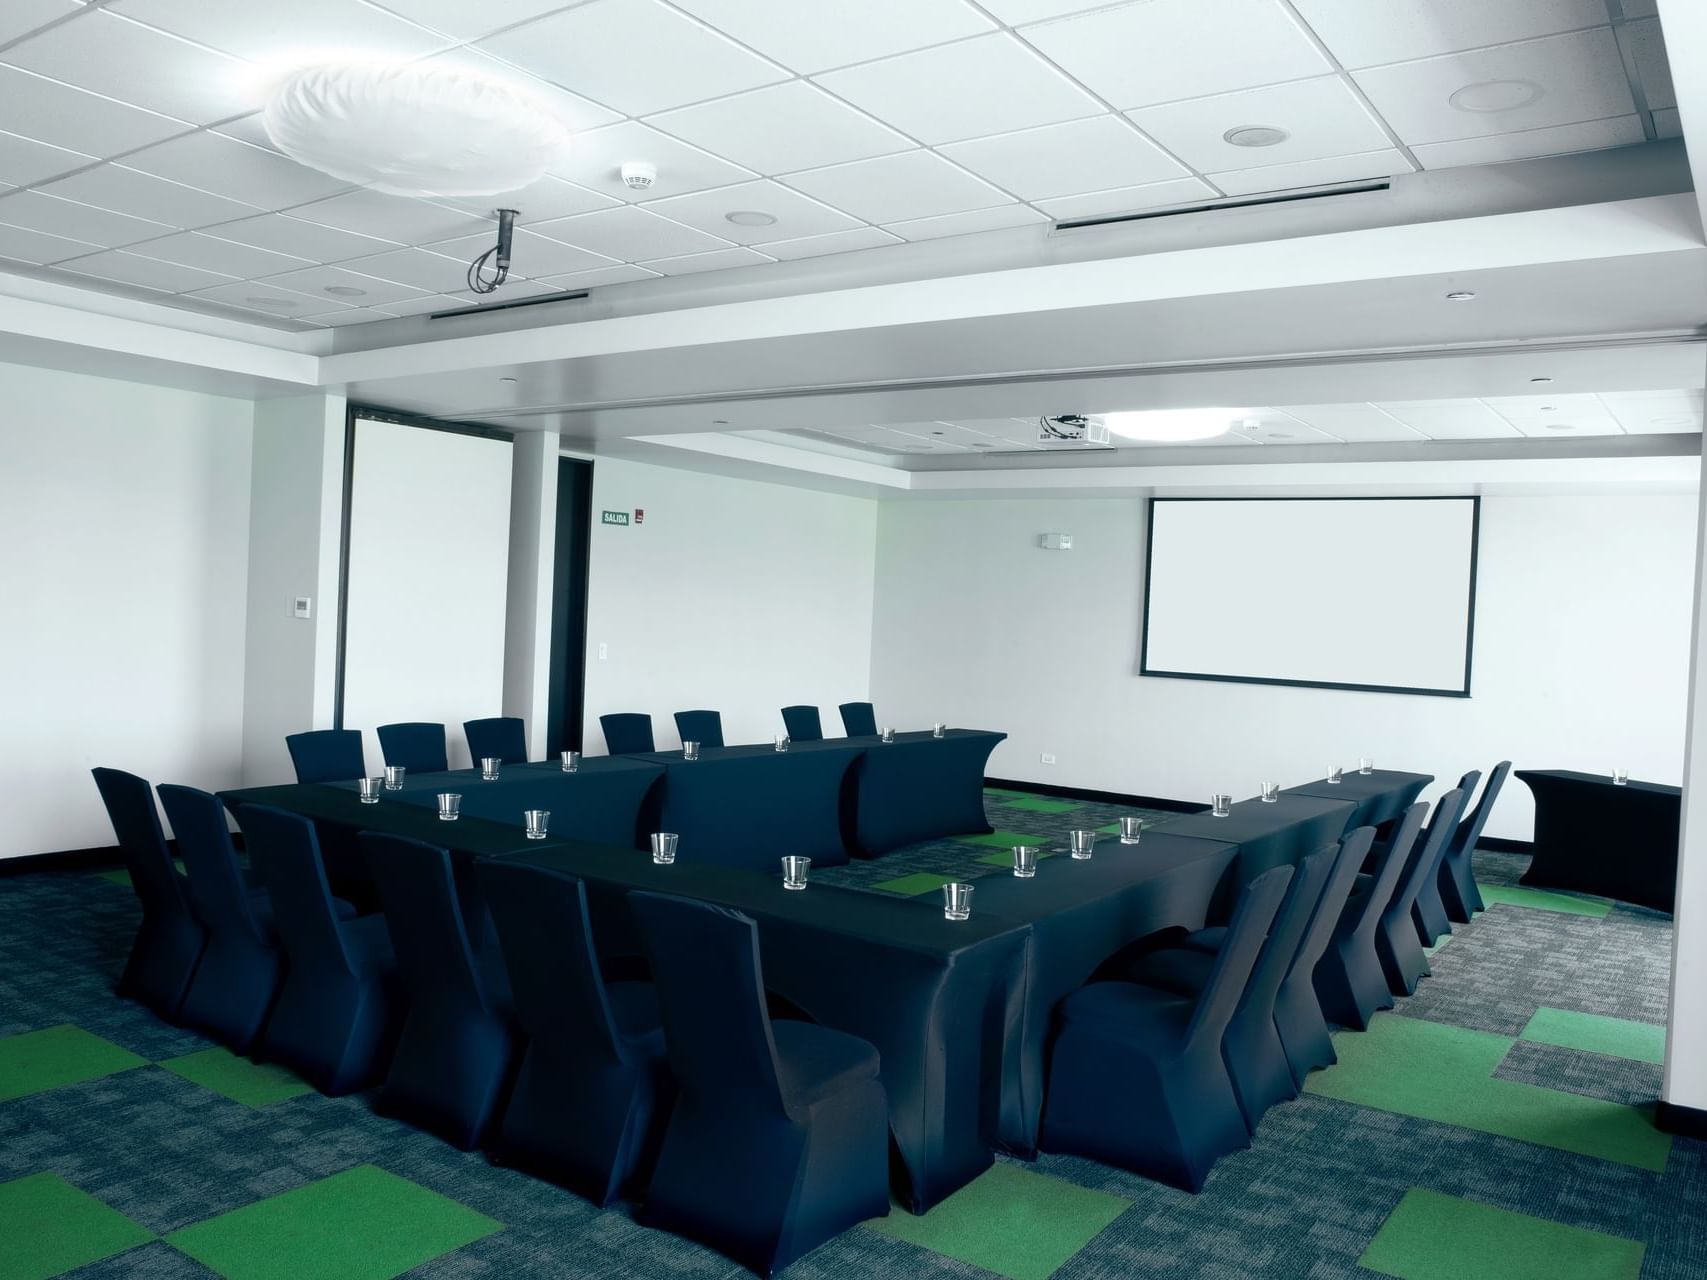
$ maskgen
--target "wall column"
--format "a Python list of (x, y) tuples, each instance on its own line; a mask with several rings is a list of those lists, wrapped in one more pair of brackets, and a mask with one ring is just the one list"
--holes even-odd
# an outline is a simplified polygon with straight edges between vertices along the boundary
[(559, 444), (559, 433), (523, 431), (514, 436), (503, 713), (525, 719), (530, 759), (541, 759), (546, 754), (552, 626)]

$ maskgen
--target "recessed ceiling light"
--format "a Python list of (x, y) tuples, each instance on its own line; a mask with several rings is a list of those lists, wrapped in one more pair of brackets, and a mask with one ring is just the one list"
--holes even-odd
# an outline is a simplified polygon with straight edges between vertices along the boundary
[(1547, 429), (1552, 430), (1567, 431), (1575, 429), (1574, 424), (1554, 422), (1544, 424)]
[(509, 385), (516, 385), (518, 380), (514, 377), (500, 377), (498, 380), (500, 384)]
[(1481, 114), (1506, 112), (1530, 105), (1544, 96), (1544, 89), (1533, 81), (1518, 79), (1501, 79), (1466, 84), (1448, 96), (1448, 104), (1459, 111)]
[(1547, 376), (1540, 376), (1529, 379), (1530, 383), (1541, 384), (1547, 384), (1552, 382), (1554, 378)]
[(721, 419), (713, 420), (713, 425), (728, 425), (730, 420)]
[(727, 222), (735, 225), (751, 227), (761, 227), (774, 225), (778, 220), (776, 216), (762, 211), (742, 210), (728, 212), (725, 216)]
[(992, 443), (984, 442), (974, 442), (972, 447), (986, 449), (993, 447)]
[(1289, 432), (1272, 431), (1268, 433), (1270, 439), (1285, 440), (1289, 440), (1295, 438), (1293, 434)]
[(245, 302), (250, 305), (272, 309), (288, 310), (297, 308), (300, 304), (295, 301), (280, 298), (259, 296), (250, 296), (245, 298)]
[(1444, 295), (1446, 300), (1458, 302), (1472, 300), (1477, 296), (1475, 292), (1471, 291), (1451, 291)]
[(345, 297), (365, 297), (368, 291), (356, 287), (344, 285), (325, 286), (322, 291), (330, 295)]
[(1223, 135), (1224, 140), (1235, 147), (1258, 148), (1276, 145), (1285, 141), (1290, 137), (1289, 132), (1281, 128), (1269, 126), (1240, 126), (1227, 130)]
[(1650, 418), (1650, 424), (1657, 426), (1695, 426), (1695, 418), (1691, 415), (1683, 415), (1666, 415)]
[(1180, 442), (1208, 439), (1224, 435), (1236, 425), (1241, 425), (1250, 411), (1246, 409), (1206, 407), (1171, 410), (1114, 412), (1102, 415), (1103, 423), (1111, 433), (1127, 438), (1147, 441)]

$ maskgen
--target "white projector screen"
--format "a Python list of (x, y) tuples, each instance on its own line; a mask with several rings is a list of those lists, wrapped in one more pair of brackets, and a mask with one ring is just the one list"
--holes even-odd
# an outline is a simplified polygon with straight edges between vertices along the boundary
[(1141, 675), (1358, 689), (1458, 697), (1469, 696), (1479, 506), (1475, 497), (1339, 499), (1154, 499), (1150, 500)]
[(363, 730), (368, 769), (377, 773), (383, 759), (375, 732), (377, 725), (403, 721), (445, 722), (451, 768), (470, 765), (460, 725), (464, 720), (502, 714), (512, 472), (511, 440), (359, 417), (353, 419), (347, 502), (348, 526), (340, 725)]

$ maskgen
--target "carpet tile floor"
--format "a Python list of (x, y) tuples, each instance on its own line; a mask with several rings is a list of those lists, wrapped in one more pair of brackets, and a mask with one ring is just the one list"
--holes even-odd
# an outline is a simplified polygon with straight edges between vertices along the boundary
[[(1222, 1160), (1198, 1197), (1084, 1159), (1046, 1155), (1031, 1164), (1006, 1159), (924, 1217), (893, 1213), (847, 1232), (788, 1269), (787, 1280), (1320, 1280), (1391, 1275), (1406, 1280), (1671, 1280), (1707, 1276), (1707, 1144), (1657, 1134), (1650, 1121), (1663, 1052), (1671, 919), (1651, 910), (1517, 886), (1523, 859), (1480, 851), (1476, 866), (1491, 908), (1430, 953), (1433, 975), (1366, 1033), (1336, 1033), (1340, 1064), (1311, 1076), (1305, 1095), (1268, 1112), (1249, 1150)], [(372, 1114), (364, 1098), (327, 1099), (276, 1068), (255, 1065), (110, 994), (137, 916), (125, 876), (90, 872), (0, 877), (0, 1280), (188, 1280), (192, 1277), (469, 1280), (504, 1277), (729, 1280), (748, 1274), (720, 1256), (410, 1129)], [(985, 799), (995, 835), (930, 842), (876, 861), (814, 872), (814, 879), (883, 893), (932, 894), (945, 880), (1007, 874), (1009, 845), (1030, 842), (1060, 854), (1072, 829), (1114, 830), (1123, 815), (1165, 826), (1167, 813), (992, 790)], [(1097, 856), (1143, 856), (1110, 841)]]

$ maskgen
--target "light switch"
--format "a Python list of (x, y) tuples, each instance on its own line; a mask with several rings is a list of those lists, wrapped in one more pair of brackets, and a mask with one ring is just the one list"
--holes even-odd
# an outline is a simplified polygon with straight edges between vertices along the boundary
[(305, 596), (297, 596), (292, 599), (292, 613), (295, 618), (302, 619), (310, 619), (312, 615), (312, 598)]
[(598, 659), (602, 661), (607, 659), (607, 642), (600, 642), (598, 645)]

